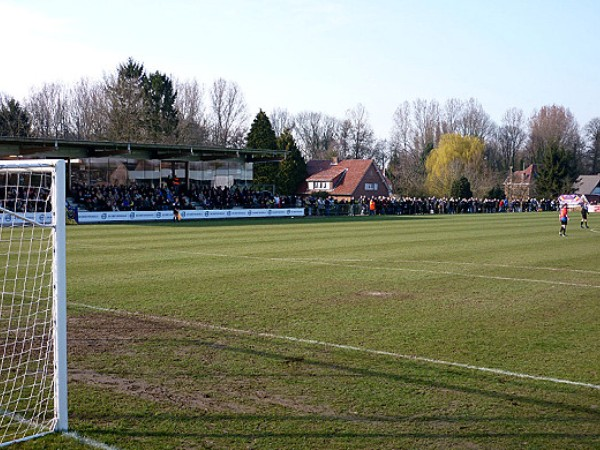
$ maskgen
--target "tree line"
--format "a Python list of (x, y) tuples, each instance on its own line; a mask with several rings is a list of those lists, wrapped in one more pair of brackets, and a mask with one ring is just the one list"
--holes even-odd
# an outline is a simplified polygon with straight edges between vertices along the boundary
[[(359, 104), (348, 110), (342, 119), (317, 112), (306, 111), (294, 114), (283, 108), (274, 109), (268, 116), (261, 110), (249, 127), (250, 116), (240, 85), (222, 78), (214, 81), (207, 87), (196, 80), (175, 80), (160, 71), (148, 72), (143, 64), (130, 58), (98, 82), (83, 79), (71, 86), (49, 82), (36, 89), (21, 103), (6, 94), (0, 94), (0, 136), (51, 137), (65, 139), (224, 146), (234, 148), (295, 148), (303, 160), (338, 158), (373, 158), (386, 172), (397, 194), (417, 196), (449, 194), (451, 186), (463, 178), (467, 179), (476, 195), (485, 196), (493, 189), (499, 187), (510, 171), (537, 164), (539, 172), (538, 182), (547, 193), (567, 189), (579, 174), (600, 172), (600, 117), (591, 120), (581, 128), (568, 108), (560, 105), (543, 106), (527, 117), (519, 107), (507, 110), (499, 124), (494, 122), (476, 99), (451, 99), (442, 104), (435, 100), (418, 99), (401, 103), (393, 113), (393, 125), (389, 136), (384, 139), (376, 137), (364, 105)], [(257, 119), (263, 128), (265, 116), (274, 136), (269, 135), (264, 142), (251, 135)], [(258, 179), (276, 184), (275, 173), (281, 168), (266, 164), (258, 170)], [(296, 154), (293, 166), (300, 164)]]
[(247, 119), (247, 109), (240, 87), (235, 83), (220, 79), (214, 81), (208, 94), (209, 108), (206, 104), (204, 87), (195, 80), (180, 82), (158, 71), (148, 73), (144, 65), (131, 58), (117, 67), (116, 73), (107, 75), (100, 81), (81, 80), (71, 87), (55, 83), (48, 83), (33, 91), (22, 105), (6, 95), (0, 96), (0, 135), (39, 137), (49, 137), (78, 140), (105, 140), (126, 142), (211, 145), (239, 148), (244, 145)]

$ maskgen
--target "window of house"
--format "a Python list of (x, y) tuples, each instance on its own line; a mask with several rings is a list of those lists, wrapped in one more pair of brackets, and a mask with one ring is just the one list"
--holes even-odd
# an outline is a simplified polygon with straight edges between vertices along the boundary
[(365, 190), (368, 191), (376, 191), (378, 188), (378, 183), (371, 183), (367, 182), (366, 184), (365, 182)]
[(325, 190), (330, 188), (328, 182), (320, 181), (316, 181), (312, 183), (313, 185), (312, 189), (318, 190), (319, 189)]

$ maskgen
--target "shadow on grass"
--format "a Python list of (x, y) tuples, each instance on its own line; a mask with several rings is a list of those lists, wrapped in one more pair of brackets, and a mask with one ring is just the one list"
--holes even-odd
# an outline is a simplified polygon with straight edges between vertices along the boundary
[[(504, 400), (513, 404), (520, 402), (539, 406), (555, 408), (587, 414), (592, 418), (600, 421), (600, 408), (592, 409), (576, 405), (530, 397), (513, 393), (508, 393), (443, 382), (426, 377), (418, 377), (377, 371), (370, 369), (360, 368), (320, 361), (316, 359), (299, 358), (295, 356), (241, 347), (236, 347), (221, 343), (215, 344), (211, 342), (199, 340), (181, 340), (181, 344), (193, 343), (193, 345), (204, 346), (225, 351), (258, 357), (288, 363), (300, 364), (319, 368), (344, 372), (352, 376), (367, 378), (379, 378), (420, 387), (454, 391), (497, 399)], [(437, 366), (435, 372), (444, 376), (459, 376), (468, 380), (473, 379), (475, 372), (466, 373), (467, 369)], [(405, 366), (424, 365), (420, 362), (405, 360), (397, 360), (398, 365)], [(541, 381), (527, 381), (528, 383), (535, 384), (537, 389), (542, 390), (538, 386), (550, 383)], [(496, 383), (501, 383), (505, 386), (515, 384), (511, 381), (497, 379)], [(479, 374), (478, 381), (483, 377), (491, 378), (495, 375)], [(256, 375), (262, 377), (265, 375)]]
[[(518, 380), (451, 367), (432, 366), (414, 361), (389, 358), (375, 361), (369, 356), (355, 364), (330, 362), (316, 356), (300, 357), (287, 351), (268, 348), (259, 336), (249, 336), (249, 346), (225, 342), (226, 338), (221, 335), (219, 341), (203, 338), (176, 338), (144, 337), (103, 339), (134, 352), (137, 344), (154, 347), (165, 352), (188, 346), (222, 352), (267, 360), (283, 364), (325, 370), (330, 373), (296, 375), (302, 377), (331, 379), (332, 383), (344, 376), (359, 379), (373, 379), (371, 386), (379, 382), (390, 382), (405, 385), (407, 390), (448, 391), (492, 400), (487, 410), (499, 401), (504, 402), (498, 415), (447, 414), (380, 415), (351, 413), (347, 414), (299, 411), (293, 408), (290, 414), (231, 413), (213, 412), (191, 407), (181, 410), (166, 400), (166, 406), (171, 412), (113, 414), (110, 410), (73, 414), (74, 423), (82, 423), (76, 431), (96, 437), (109, 436), (124, 439), (212, 439), (241, 441), (235, 445), (242, 445), (244, 440), (275, 439), (283, 441), (278, 448), (285, 448), (291, 442), (304, 442), (304, 448), (311, 448), (305, 440), (364, 440), (361, 445), (373, 444), (376, 449), (379, 440), (406, 440), (405, 444), (413, 447), (420, 440), (449, 441), (459, 445), (461, 440), (474, 439), (496, 445), (500, 439), (510, 439), (513, 447), (526, 440), (539, 440), (546, 444), (556, 444), (563, 440), (581, 447), (596, 445), (600, 439), (600, 410), (565, 401), (539, 398), (544, 395), (580, 393), (587, 388), (557, 385), (542, 381)], [(246, 373), (243, 369), (215, 375), (215, 379), (244, 378), (295, 377), (286, 372), (278, 373), (276, 364), (269, 373)], [(395, 364), (391, 370), (357, 367), (357, 364), (390, 363)], [(350, 351), (328, 349), (329, 354), (335, 352), (349, 358), (358, 354)], [(533, 405), (537, 410), (518, 412), (519, 404)], [(409, 374), (417, 366), (423, 368), (424, 375)], [(515, 407), (515, 415), (509, 414)]]
[[(600, 424), (600, 411), (569, 403), (538, 398), (527, 395), (472, 386), (482, 382), (482, 377), (493, 377), (489, 375), (476, 376), (461, 369), (437, 367), (426, 370), (436, 372), (437, 377), (461, 377), (467, 385), (443, 381), (425, 376), (414, 376), (327, 362), (313, 358), (300, 358), (283, 353), (254, 349), (197, 339), (162, 339), (150, 338), (144, 342), (161, 347), (197, 346), (285, 363), (291, 363), (333, 371), (359, 378), (373, 378), (405, 384), (413, 388), (456, 392), (508, 402), (507, 408), (518, 407), (518, 403), (534, 405), (545, 411), (554, 410), (553, 414), (519, 416), (515, 415), (485, 416), (457, 415), (417, 415), (397, 416), (391, 415), (304, 413), (288, 415), (280, 414), (215, 413), (200, 411), (196, 414), (178, 412), (153, 414), (150, 418), (146, 415), (134, 413), (110, 417), (110, 421), (139, 423), (145, 421), (172, 423), (201, 422), (206, 425), (213, 423), (207, 431), (174, 433), (157, 431), (138, 431), (134, 429), (85, 427), (79, 432), (100, 435), (117, 435), (125, 437), (220, 439), (373, 439), (444, 440), (477, 439), (490, 441), (496, 439), (528, 439), (571, 440), (583, 443), (600, 439), (600, 429), (593, 424)], [(543, 386), (545, 382), (531, 382), (535, 387), (524, 387), (510, 380), (493, 380), (488, 383), (500, 383), (509, 390), (526, 389), (547, 390), (558, 393), (557, 386)], [(389, 427), (393, 425), (412, 428), (447, 426), (441, 431), (378, 431), (377, 427)], [(282, 431), (254, 431), (266, 423), (279, 423)], [(237, 373), (223, 376), (269, 378), (272, 374), (253, 374)], [(417, 362), (397, 361), (399, 369), (411, 370)], [(585, 433), (577, 430), (577, 425), (584, 425), (592, 429), (597, 429), (599, 433)], [(342, 428), (361, 425), (368, 426), (370, 430), (356, 431)], [(538, 425), (550, 430), (526, 431), (522, 428)], [(339, 374), (316, 375), (311, 373), (310, 377), (339, 378)], [(497, 425), (481, 432), (481, 424)], [(304, 431), (290, 432), (284, 429), (299, 427)], [(561, 424), (563, 429), (552, 431), (553, 424)], [(235, 432), (241, 428), (254, 430), (246, 432)], [(94, 417), (86, 416), (85, 421), (96, 421)], [(222, 432), (214, 432), (215, 427), (227, 430)], [(97, 421), (106, 423), (107, 415)], [(512, 429), (522, 430), (513, 432), (503, 431)], [(565, 426), (573, 432), (564, 432)], [(318, 431), (324, 426), (328, 431)], [(284, 428), (286, 421), (292, 424)], [(580, 417), (571, 417), (574, 412)], [(569, 392), (576, 389), (568, 387)]]

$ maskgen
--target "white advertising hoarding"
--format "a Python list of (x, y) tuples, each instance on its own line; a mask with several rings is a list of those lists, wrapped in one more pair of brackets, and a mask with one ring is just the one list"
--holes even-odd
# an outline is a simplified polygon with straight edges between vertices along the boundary
[[(243, 209), (221, 210), (184, 210), (180, 211), (182, 220), (223, 219), (248, 218), (287, 217), (293, 217), (304, 216), (304, 208), (271, 208), (269, 209)], [(82, 224), (91, 223), (126, 222), (157, 221), (173, 220), (173, 211), (119, 211), (97, 212), (88, 212), (80, 211), (78, 214), (78, 223)]]

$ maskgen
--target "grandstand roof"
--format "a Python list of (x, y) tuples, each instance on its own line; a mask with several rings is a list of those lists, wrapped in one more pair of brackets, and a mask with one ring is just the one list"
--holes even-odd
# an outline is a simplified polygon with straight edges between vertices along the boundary
[(20, 157), (33, 158), (84, 158), (125, 157), (135, 159), (181, 160), (196, 161), (242, 157), (264, 159), (280, 159), (285, 155), (285, 151), (277, 150), (249, 149), (237, 149), (204, 145), (189, 145), (99, 141), (84, 141), (44, 138), (34, 138), (0, 137), (0, 159)]

